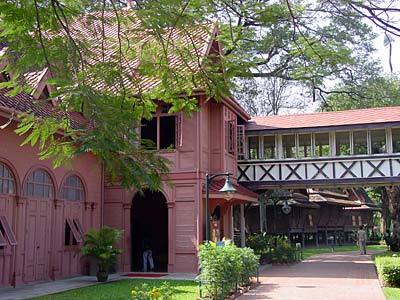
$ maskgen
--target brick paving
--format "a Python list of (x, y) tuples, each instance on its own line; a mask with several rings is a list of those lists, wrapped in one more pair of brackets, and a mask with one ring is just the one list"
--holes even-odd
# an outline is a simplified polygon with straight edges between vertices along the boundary
[[(238, 298), (238, 300), (254, 300), (258, 299), (273, 300), (385, 300), (370, 255), (360, 255), (356, 252), (339, 252), (313, 256), (309, 259), (297, 264), (275, 266), (262, 270), (260, 274), (261, 285)], [(84, 276), (69, 279), (59, 280), (51, 282), (31, 284), (20, 286), (15, 289), (11, 288), (0, 288), (0, 300), (7, 300), (28, 299), (36, 296), (54, 293), (79, 287), (97, 284), (95, 277)], [(194, 279), (194, 275), (179, 276), (174, 274), (162, 278), (167, 279)], [(117, 280), (121, 277), (117, 275), (113, 275), (112, 279)]]
[(385, 300), (371, 257), (371, 252), (366, 255), (361, 255), (357, 252), (340, 252), (316, 255), (302, 262), (292, 265), (280, 265), (265, 269), (260, 274), (260, 279), (261, 285), (236, 299), (239, 300), (255, 300), (255, 299), (278, 300)]

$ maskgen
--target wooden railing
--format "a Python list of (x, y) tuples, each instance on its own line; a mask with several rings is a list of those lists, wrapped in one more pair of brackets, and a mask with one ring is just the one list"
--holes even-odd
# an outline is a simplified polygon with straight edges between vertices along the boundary
[(352, 186), (369, 185), (390, 185), (400, 182), (400, 154), (392, 154), (388, 155), (379, 155), (317, 158), (255, 161), (238, 161), (238, 181), (243, 184), (254, 189), (260, 188), (277, 187), (309, 187), (322, 186), (326, 187), (352, 185)]

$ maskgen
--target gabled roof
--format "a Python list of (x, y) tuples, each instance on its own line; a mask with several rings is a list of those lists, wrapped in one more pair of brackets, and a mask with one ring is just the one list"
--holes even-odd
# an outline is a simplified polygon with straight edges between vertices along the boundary
[(246, 124), (246, 131), (271, 131), (271, 132), (290, 129), (315, 128), (324, 128), (345, 126), (347, 127), (364, 125), (392, 123), (400, 123), (400, 106), (393, 107), (387, 107), (363, 109), (331, 112), (323, 112), (289, 115), (283, 115), (260, 117), (254, 117)]
[[(136, 51), (146, 51), (145, 45), (155, 39), (154, 35), (144, 31), (139, 27), (141, 20), (137, 18), (132, 10), (119, 11), (120, 15), (135, 21), (128, 25), (123, 23), (119, 29), (116, 20), (112, 21), (114, 14), (105, 12), (104, 32), (103, 36), (103, 25), (100, 20), (100, 13), (91, 13), (71, 24), (70, 28), (72, 36), (91, 41), (98, 46), (91, 49), (98, 54), (88, 58), (88, 63), (96, 63), (96, 61), (112, 61), (111, 57), (115, 57), (116, 45), (119, 38)], [(215, 37), (218, 33), (215, 25), (210, 23), (182, 28), (167, 28), (160, 33), (165, 43), (165, 49), (168, 53), (167, 58), (169, 68), (185, 73), (191, 73), (202, 72), (202, 64), (205, 57), (212, 51), (220, 50), (212, 46)], [(43, 82), (47, 77), (47, 68), (24, 74), (24, 80), (32, 87), (31, 94), (23, 93), (13, 97), (6, 96), (8, 89), (0, 90), (0, 110), (6, 111), (10, 109), (19, 112), (27, 112), (31, 111), (40, 116), (50, 116), (53, 111), (49, 102), (39, 106), (34, 106), (35, 97), (42, 90)], [(131, 78), (124, 78), (125, 85), (138, 93), (147, 92), (159, 85), (160, 79), (153, 77), (147, 77), (135, 71), (140, 67), (141, 63), (136, 57), (126, 56), (124, 62), (125, 69), (131, 72)], [(178, 45), (186, 50), (183, 56), (189, 58), (184, 60), (173, 52), (173, 48)], [(84, 121), (80, 114), (70, 113), (77, 125)], [(95, 88), (104, 89), (104, 83), (100, 82)], [(3, 43), (0, 46), (0, 51), (7, 49)], [(103, 57), (100, 45), (105, 49)]]
[[(47, 101), (40, 101), (40, 104), (34, 102), (33, 96), (24, 92), (12, 97), (6, 95), (10, 90), (5, 88), (0, 90), (0, 111), (4, 111), (6, 114), (10, 115), (14, 112), (15, 114), (33, 112), (35, 115), (43, 117), (49, 117), (53, 116), (58, 113), (54, 111), (54, 107), (51, 102)], [(83, 117), (80, 113), (72, 112), (67, 112), (73, 128), (77, 128), (81, 126), (86, 123), (85, 119)]]
[[(147, 30), (141, 27), (142, 21), (132, 9), (119, 11), (120, 27), (117, 22), (115, 12), (96, 12), (88, 14), (71, 24), (71, 35), (75, 38), (88, 42), (95, 46), (91, 50), (94, 54), (87, 62), (92, 65), (101, 62), (110, 62), (117, 61), (116, 53), (122, 48), (123, 63), (126, 73), (131, 73), (131, 77), (124, 77), (125, 86), (132, 89), (138, 93), (148, 92), (160, 84), (162, 78), (150, 77), (136, 72), (143, 64), (138, 55), (154, 61), (157, 68), (156, 59), (165, 58), (169, 69), (174, 70), (175, 76), (188, 72), (193, 74), (202, 72), (202, 63), (211, 50), (212, 43), (217, 33), (216, 25), (211, 23), (192, 25), (188, 25), (184, 27), (159, 28), (155, 32)], [(151, 53), (150, 45), (157, 46), (160, 53)], [(100, 83), (96, 88), (102, 89), (105, 83)]]
[[(137, 52), (146, 51), (146, 44), (152, 43), (155, 39), (154, 33), (146, 32), (140, 27), (141, 21), (135, 14), (133, 10), (121, 10), (118, 15), (128, 18), (132, 22), (126, 23), (122, 22), (120, 28), (115, 20), (115, 13), (106, 11), (104, 16), (106, 21), (102, 23), (100, 19), (102, 13), (91, 13), (70, 24), (70, 34), (81, 40), (94, 42), (99, 47), (92, 49), (96, 55), (88, 57), (88, 63), (95, 63), (99, 61), (111, 61), (115, 55), (118, 39), (122, 39), (125, 45)], [(218, 31), (215, 24), (209, 23), (205, 24), (199, 24), (182, 28), (167, 28), (159, 32), (164, 44), (169, 68), (176, 70), (181, 74), (191, 74), (203, 72), (203, 62), (205, 57), (215, 52), (221, 51), (220, 47), (215, 47), (214, 42)], [(35, 108), (32, 102), (43, 87), (43, 83), (47, 76), (48, 70), (45, 68), (24, 74), (25, 80), (32, 88), (30, 95), (23, 93), (14, 97), (10, 98), (5, 95), (8, 90), (3, 90), (0, 95), (1, 99), (0, 106), (5, 106), (5, 108), (16, 109), (20, 112), (27, 112), (28, 108), (39, 115), (48, 115), (51, 108), (46, 105)], [(124, 59), (124, 66), (132, 75), (123, 79), (126, 88), (132, 88), (132, 93), (147, 92), (158, 86), (161, 80), (154, 77), (148, 77), (137, 72), (142, 62), (130, 52)], [(106, 83), (100, 81), (94, 88), (112, 90)], [(248, 116), (244, 111), (239, 109), (238, 113), (248, 120)], [(179, 56), (173, 51), (179, 44), (181, 56)], [(200, 93), (203, 87), (196, 87), (195, 92)], [(0, 51), (6, 49), (5, 44), (0, 44)], [(229, 97), (230, 101), (223, 99), (228, 103), (236, 103)], [(185, 49), (183, 54), (181, 50)]]

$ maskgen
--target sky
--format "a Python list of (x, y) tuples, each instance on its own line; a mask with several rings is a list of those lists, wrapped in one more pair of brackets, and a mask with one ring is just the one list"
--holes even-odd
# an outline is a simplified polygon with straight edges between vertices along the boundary
[[(374, 44), (378, 51), (376, 57), (379, 58), (383, 67), (386, 72), (390, 72), (389, 59), (389, 48), (384, 46), (383, 37), (383, 35), (378, 35), (380, 36), (376, 39)], [(398, 38), (393, 42), (392, 47), (393, 45), (392, 54), (392, 60), (393, 72), (398, 73), (400, 73), (400, 39)]]
[[(378, 32), (378, 36), (374, 42), (374, 45), (377, 50), (375, 57), (380, 60), (382, 66), (384, 70), (388, 75), (392, 71), (390, 70), (389, 57), (389, 48), (384, 46), (384, 37), (383, 33)], [(392, 55), (391, 60), (393, 69), (393, 73), (396, 73), (400, 75), (400, 38), (396, 38), (392, 44)], [(301, 113), (307, 113), (315, 111), (319, 107), (320, 103), (318, 102), (311, 102), (311, 100), (309, 104), (303, 111), (297, 110), (290, 110), (282, 112), (282, 114)]]

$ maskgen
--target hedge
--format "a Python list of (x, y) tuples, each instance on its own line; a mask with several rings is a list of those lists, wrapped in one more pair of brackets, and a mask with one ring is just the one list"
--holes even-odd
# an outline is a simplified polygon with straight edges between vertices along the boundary
[(394, 287), (400, 287), (400, 257), (394, 256), (376, 256), (374, 259), (378, 274), (379, 277), (384, 285)]
[(200, 274), (197, 279), (201, 282), (202, 294), (205, 294), (212, 299), (220, 299), (225, 297), (231, 293), (238, 285), (243, 286), (251, 284), (251, 279), (257, 275), (259, 257), (255, 255), (252, 249), (248, 248), (239, 248), (232, 244), (228, 244), (222, 247), (218, 246), (211, 242), (207, 245), (201, 245), (199, 254), (200, 268)]

